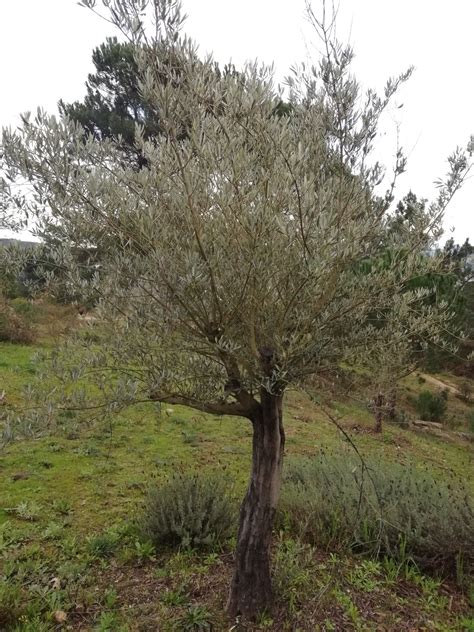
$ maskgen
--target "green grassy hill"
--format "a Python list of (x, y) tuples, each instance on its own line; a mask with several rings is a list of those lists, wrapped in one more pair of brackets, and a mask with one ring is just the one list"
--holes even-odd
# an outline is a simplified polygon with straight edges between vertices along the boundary
[[(72, 414), (61, 431), (7, 445), (0, 454), (0, 629), (35, 632), (50, 630), (148, 631), (157, 630), (388, 630), (474, 630), (469, 601), (474, 599), (474, 589), (465, 583), (462, 590), (453, 578), (443, 580), (424, 575), (412, 566), (354, 556), (332, 547), (314, 549), (299, 541), (280, 524), (275, 535), (275, 583), (279, 591), (276, 612), (250, 627), (232, 627), (223, 614), (232, 566), (232, 542), (222, 548), (201, 553), (189, 551), (155, 551), (138, 538), (132, 524), (139, 513), (147, 485), (187, 468), (224, 473), (234, 482), (231, 492), (237, 500), (242, 496), (250, 467), (251, 427), (245, 420), (212, 417), (179, 407), (143, 405), (120, 415), (112, 425), (92, 421), (87, 427), (77, 424)], [(330, 410), (363, 455), (373, 455), (382, 460), (419, 463), (441, 478), (453, 473), (474, 487), (472, 444), (447, 427), (444, 438), (387, 424), (381, 436), (372, 432), (373, 419), (365, 407), (340, 394)], [(289, 393), (286, 420), (286, 457), (311, 456), (325, 450), (350, 454), (353, 449), (345, 436), (317, 406), (301, 393)], [(36, 371), (31, 357), (54, 337), (55, 324), (43, 325), (38, 346), (0, 345), (0, 392), (5, 391), (6, 406), (22, 403), (22, 388)], [(458, 425), (472, 413), (470, 405), (450, 395), (448, 409)], [(406, 380), (404, 394), (406, 406), (426, 383), (414, 376)]]

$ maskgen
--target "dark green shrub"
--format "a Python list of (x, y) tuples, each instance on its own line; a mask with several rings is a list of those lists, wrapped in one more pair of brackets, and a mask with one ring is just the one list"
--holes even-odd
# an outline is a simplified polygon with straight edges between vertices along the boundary
[(142, 534), (156, 546), (164, 546), (192, 548), (202, 548), (211, 547), (223, 543), (231, 534), (236, 522), (236, 510), (234, 501), (230, 497), (230, 486), (221, 474), (211, 474), (179, 473), (171, 477), (167, 482), (149, 489), (143, 513), (138, 523)]
[(425, 569), (455, 571), (460, 559), (469, 573), (474, 570), (474, 502), (463, 482), (452, 478), (438, 480), (431, 474), (412, 465), (385, 462), (378, 459), (368, 459), (365, 468), (351, 454), (321, 456), (308, 460), (296, 461), (287, 468), (280, 507), (280, 520), (292, 531), (312, 544), (332, 548), (340, 546), (371, 555), (392, 557), (404, 561), (411, 559)]
[(435, 394), (427, 390), (423, 390), (419, 394), (415, 403), (417, 412), (420, 418), (421, 419), (427, 421), (440, 421), (443, 417), (447, 408), (447, 397), (443, 393)]

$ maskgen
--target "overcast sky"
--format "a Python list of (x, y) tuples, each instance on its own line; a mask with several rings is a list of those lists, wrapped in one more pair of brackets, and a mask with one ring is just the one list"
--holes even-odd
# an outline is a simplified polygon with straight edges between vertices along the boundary
[[(474, 131), (474, 0), (340, 0), (338, 31), (340, 39), (351, 42), (356, 52), (355, 71), (364, 86), (381, 88), (388, 77), (414, 65), (416, 72), (397, 97), (396, 102), (387, 116), (377, 149), (385, 164), (391, 165), (396, 145), (396, 128), (400, 124), (400, 141), (409, 158), (407, 173), (399, 180), (398, 195), (403, 196), (410, 188), (420, 196), (431, 197), (435, 195), (434, 180), (446, 172), (446, 158), (456, 146), (465, 147)], [(0, 102), (0, 125), (16, 125), (18, 113), (41, 106), (53, 113), (59, 98), (69, 102), (83, 97), (86, 74), (92, 70), (91, 51), (109, 35), (115, 35), (114, 29), (72, 0), (0, 0), (0, 63), (3, 92)], [(189, 16), (186, 31), (199, 43), (202, 52), (212, 52), (219, 62), (232, 61), (238, 66), (246, 60), (257, 58), (268, 63), (274, 62), (278, 78), (283, 79), (292, 64), (318, 54), (311, 43), (315, 41), (304, 15), (304, 0), (183, 0), (184, 7)], [(474, 243), (474, 177), (458, 195), (447, 213), (445, 224), (447, 232), (453, 227), (455, 240), (462, 241), (468, 236)], [(313, 0), (313, 7), (318, 11), (321, 0)]]

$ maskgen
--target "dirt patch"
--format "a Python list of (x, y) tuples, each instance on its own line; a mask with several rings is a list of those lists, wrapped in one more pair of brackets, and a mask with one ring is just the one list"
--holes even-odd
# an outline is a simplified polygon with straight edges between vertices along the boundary
[(427, 382), (441, 389), (442, 390), (446, 390), (451, 393), (455, 395), (460, 395), (459, 391), (456, 387), (451, 384), (442, 381), (428, 374), (420, 373), (420, 377), (422, 377)]
[[(370, 590), (357, 589), (350, 582), (348, 573), (355, 563), (341, 558), (341, 565), (333, 568), (326, 584), (322, 589), (315, 576), (314, 593), (309, 592), (303, 603), (299, 604), (294, 612), (290, 614), (287, 604), (277, 601), (271, 619), (267, 616), (265, 626), (228, 620), (224, 612), (233, 566), (231, 553), (218, 556), (211, 565), (199, 564), (199, 559), (186, 561), (163, 578), (159, 575), (166, 565), (165, 560), (149, 561), (143, 567), (113, 562), (107, 568), (98, 568), (94, 583), (101, 594), (112, 588), (117, 592), (117, 605), (127, 617), (130, 632), (157, 632), (180, 629), (180, 619), (189, 607), (204, 607), (212, 616), (212, 632), (255, 632), (259, 630), (278, 632), (293, 630), (312, 632), (317, 629), (330, 629), (340, 632), (362, 629), (420, 631), (433, 629), (433, 620), (421, 603), (424, 601), (423, 590), (402, 578), (392, 585), (385, 584), (380, 576), (380, 584)], [(68, 617), (68, 629), (83, 632), (94, 628), (94, 622), (103, 609), (99, 606), (91, 606), (87, 609), (79, 605)], [(446, 597), (447, 607), (453, 618), (466, 610), (464, 597), (452, 586), (447, 584), (440, 587), (439, 594)], [(185, 595), (186, 604), (167, 602), (164, 596), (173, 592)], [(326, 553), (317, 552), (318, 563), (328, 570)]]

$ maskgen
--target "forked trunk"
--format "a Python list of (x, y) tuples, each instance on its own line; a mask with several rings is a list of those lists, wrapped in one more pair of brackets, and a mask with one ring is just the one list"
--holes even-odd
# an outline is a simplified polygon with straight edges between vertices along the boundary
[(241, 507), (236, 553), (235, 568), (227, 607), (229, 615), (233, 617), (240, 615), (245, 619), (254, 619), (258, 614), (271, 608), (273, 597), (270, 570), (270, 550), (273, 522), (280, 491), (284, 444), (284, 432), (282, 420), (282, 396), (271, 394), (262, 389), (260, 410), (253, 419), (253, 454), (251, 478), (247, 492)]

